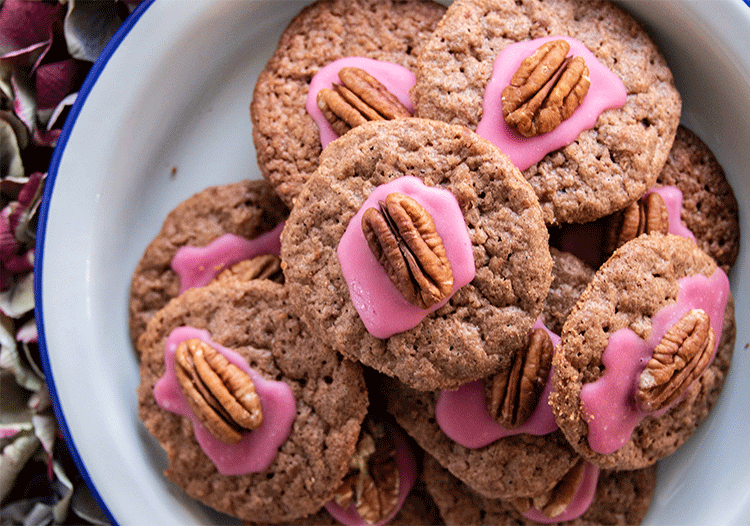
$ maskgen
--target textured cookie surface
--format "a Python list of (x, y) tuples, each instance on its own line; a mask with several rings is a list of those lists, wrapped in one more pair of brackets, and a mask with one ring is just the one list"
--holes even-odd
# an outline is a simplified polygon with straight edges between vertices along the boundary
[(421, 392), (408, 388), (396, 380), (384, 379), (383, 387), (389, 411), (410, 436), (430, 455), (455, 476), (477, 492), (489, 498), (508, 498), (537, 495), (548, 491), (573, 465), (579, 457), (568, 445), (564, 436), (559, 430), (544, 436), (536, 436), (524, 433), (504, 438), (478, 449), (470, 449), (453, 442), (440, 428), (434, 416), (439, 392)]
[(551, 248), (550, 252), (553, 259), (553, 266), (552, 270), (553, 280), (542, 313), (542, 320), (547, 328), (555, 334), (560, 335), (562, 331), (562, 326), (595, 273), (593, 269), (576, 256), (570, 253)]
[(413, 70), (420, 48), (446, 10), (444, 6), (424, 0), (321, 0), (303, 9), (292, 21), (281, 36), (278, 46), (256, 84), (251, 105), (253, 136), (259, 166), (265, 178), (268, 179), (289, 207), (305, 181), (317, 166), (321, 148), (318, 126), (304, 109), (311, 79), (322, 67), (340, 58), (358, 56), (398, 64)]
[[(512, 525), (537, 525), (537, 522), (524, 518), (509, 502), (497, 499), (488, 499), (474, 492), (444, 469), (433, 459), (426, 459), (425, 477), (427, 489), (433, 497), (447, 526)], [(614, 524), (636, 525), (641, 523), (647, 512), (652, 499), (656, 481), (656, 467), (652, 467), (639, 470), (617, 472), (613, 471), (605, 471), (600, 474), (593, 503), (581, 517), (561, 524), (575, 526)]]
[[(245, 281), (227, 280), (204, 287), (191, 289), (172, 301), (152, 318), (139, 342), (141, 353), (141, 383), (138, 389), (139, 414), (149, 431), (161, 442), (170, 460), (165, 475), (191, 496), (220, 511), (254, 523), (283, 522), (314, 513), (330, 498), (348, 469), (367, 407), (367, 393), (360, 365), (347, 360), (311, 337), (299, 320), (290, 314), (286, 288), (268, 280)], [(164, 350), (167, 337), (173, 328), (189, 326), (208, 331), (213, 341), (238, 353), (265, 379), (283, 381), (290, 387), (296, 400), (297, 412), (290, 434), (265, 472), (233, 476), (222, 476), (195, 440), (191, 421), (158, 407), (153, 394), (155, 383), (165, 373)]]
[(232, 234), (252, 239), (265, 232), (271, 230), (287, 216), (288, 210), (275, 194), (267, 182), (260, 180), (239, 182), (207, 188), (184, 201), (167, 215), (160, 231), (147, 247), (138, 264), (131, 279), (129, 306), (129, 322), (131, 338), (134, 344), (144, 330), (149, 319), (171, 299), (178, 295), (180, 288), (179, 276), (172, 270), (170, 264), (178, 249), (184, 246), (202, 247), (224, 234)]
[(668, 158), (657, 180), (657, 185), (666, 186), (675, 186), (682, 191), (683, 203), (681, 218), (683, 223), (696, 237), (697, 244), (707, 253), (713, 257), (725, 272), (729, 272), (737, 257), (739, 250), (740, 232), (737, 201), (722, 168), (708, 146), (688, 128), (680, 125)]
[[(337, 350), (391, 376), (396, 376), (409, 385), (424, 390), (455, 387), (509, 366), (510, 353), (525, 344), (529, 329), (540, 313), (552, 278), (547, 233), (534, 192), (516, 169), (496, 148), (466, 128), (416, 118), (360, 125), (329, 145), (322, 155), (320, 168), (301, 191), (282, 235), (282, 259), (286, 263), (285, 278), (303, 320)], [(472, 281), (458, 290), (446, 305), (431, 313), (418, 326), (385, 339), (374, 338), (367, 330), (353, 306), (337, 255), (337, 246), (349, 222), (375, 188), (405, 175), (417, 176), (425, 185), (449, 190), (454, 195), (463, 214), (473, 252), (476, 275)]]
[(564, 325), (561, 344), (553, 360), (555, 389), (550, 399), (558, 423), (573, 447), (589, 461), (604, 468), (636, 469), (650, 465), (674, 451), (690, 437), (717, 401), (731, 361), (735, 335), (734, 305), (730, 292), (724, 315), (722, 332), (715, 358), (703, 373), (688, 389), (685, 395), (662, 415), (650, 415), (641, 420), (625, 444), (612, 453), (604, 454), (593, 451), (588, 441), (588, 422), (581, 400), (582, 385), (598, 380), (606, 369), (601, 360), (611, 335), (624, 328), (631, 329), (640, 339), (647, 339), (652, 327), (652, 317), (665, 307), (676, 303), (680, 279), (694, 275), (711, 276), (718, 268), (713, 260), (688, 239), (672, 235), (651, 234), (642, 236), (625, 244), (599, 269)]
[(421, 53), (417, 68), (417, 83), (412, 92), (417, 116), (466, 125), (475, 130), (483, 114), (483, 98), (497, 54), (512, 43), (550, 36), (568, 36), (583, 42), (598, 59), (621, 79), (629, 96), (623, 108), (606, 111), (600, 115), (594, 128), (581, 132), (574, 142), (547, 155), (523, 172), (536, 191), (548, 223), (586, 222), (610, 214), (640, 197), (654, 182), (669, 152), (680, 118), (681, 100), (666, 62), (640, 25), (615, 6), (602, 1), (574, 0), (459, 0), (454, 2)]

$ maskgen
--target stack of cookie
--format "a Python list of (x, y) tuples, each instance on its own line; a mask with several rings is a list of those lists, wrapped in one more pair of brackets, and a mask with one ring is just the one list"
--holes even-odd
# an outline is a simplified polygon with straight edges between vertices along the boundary
[(638, 524), (645, 518), (656, 483), (656, 463), (687, 441), (718, 400), (731, 361), (735, 329), (728, 275), (739, 250), (737, 203), (717, 161), (696, 135), (679, 125), (681, 101), (664, 58), (638, 22), (610, 3), (578, 0), (456, 0), (447, 8), (425, 0), (320, 0), (302, 10), (288, 26), (255, 86), (250, 112), (261, 180), (208, 188), (172, 211), (135, 271), (131, 288), (131, 334), (141, 361), (140, 417), (169, 454), (167, 476), (192, 497), (248, 523), (345, 524), (537, 524)]

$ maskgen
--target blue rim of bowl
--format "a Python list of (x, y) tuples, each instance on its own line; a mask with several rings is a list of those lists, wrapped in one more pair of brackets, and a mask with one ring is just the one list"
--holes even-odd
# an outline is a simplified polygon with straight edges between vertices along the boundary
[(47, 386), (50, 394), (57, 421), (67, 447), (81, 476), (111, 524), (117, 524), (91, 479), (76, 447), (61, 408), (50, 365), (44, 327), (42, 283), (45, 237), (50, 202), (62, 157), (69, 138), (74, 129), (77, 118), (88, 96), (109, 60), (146, 10), (153, 4), (154, 0), (143, 0), (123, 22), (94, 63), (79, 91), (63, 127), (52, 155), (40, 206), (35, 247), (34, 294), (35, 302), (35, 316), (37, 325), (40, 356)]

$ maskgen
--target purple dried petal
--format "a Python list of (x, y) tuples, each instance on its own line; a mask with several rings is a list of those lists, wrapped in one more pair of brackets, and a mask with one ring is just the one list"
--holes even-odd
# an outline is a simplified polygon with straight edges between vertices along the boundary
[(0, 502), (4, 499), (13, 487), (16, 479), (27, 462), (38, 448), (39, 444), (37, 437), (32, 434), (20, 433), (13, 442), (4, 448), (0, 457)]
[(17, 203), (13, 202), (6, 206), (0, 213), (0, 261), (4, 264), (11, 259), (17, 256), (20, 247), (16, 239), (11, 223), (10, 218), (13, 208), (17, 207)]
[(24, 365), (18, 352), (18, 348), (14, 332), (14, 321), (10, 318), (0, 313), (0, 368), (10, 372), (14, 375), (16, 383), (25, 389), (35, 392), (39, 391), (44, 385), (40, 378)]
[(7, 270), (14, 274), (24, 274), (33, 271), (34, 257), (34, 248), (28, 250), (23, 254), (11, 257), (3, 263)]
[(41, 443), (48, 455), (52, 456), (52, 449), (54, 445), (57, 429), (56, 423), (54, 417), (48, 414), (34, 414), (32, 417), (32, 422), (35, 434)]
[(27, 322), (22, 325), (18, 330), (16, 334), (16, 339), (18, 342), (29, 343), (38, 343), (38, 331), (36, 323), (34, 317)]
[(33, 280), (33, 274), (29, 273), (18, 278), (9, 289), (0, 293), (0, 311), (8, 317), (17, 319), (32, 311), (34, 307)]
[(0, 178), (19, 178), (24, 176), (24, 168), (21, 153), (21, 147), (19, 144), (16, 132), (12, 124), (3, 119), (0, 119), (0, 157), (3, 161), (0, 165)]
[(65, 7), (58, 2), (48, 2), (21, 0), (5, 0), (0, 6), (0, 48), (6, 52), (21, 49), (49, 39), (53, 25), (62, 21), (65, 13)]
[(70, 109), (75, 102), (78, 94), (77, 93), (71, 93), (62, 99), (54, 109), (50, 112), (46, 122), (46, 128), (48, 132), (54, 129), (61, 129), (65, 121), (63, 117), (67, 115), (67, 110)]
[(64, 25), (64, 32), (69, 54), (74, 58), (94, 62), (121, 24), (122, 20), (116, 2), (112, 1), (106, 2), (92, 2), (69, 0), (67, 13)]
[(10, 225), (17, 241), (22, 245), (29, 245), (33, 243), (35, 239), (36, 223), (38, 208), (40, 204), (43, 191), (43, 182), (47, 175), (37, 172), (31, 175), (20, 191), (17, 200), (18, 206), (12, 210), (9, 217)]
[(78, 90), (90, 68), (90, 64), (73, 58), (62, 61), (41, 65), (36, 71), (36, 100), (39, 111), (46, 110), (53, 110), (69, 94)]

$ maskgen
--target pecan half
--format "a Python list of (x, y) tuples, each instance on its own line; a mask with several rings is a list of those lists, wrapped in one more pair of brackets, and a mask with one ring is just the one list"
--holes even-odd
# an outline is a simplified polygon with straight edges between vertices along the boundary
[(563, 39), (547, 42), (538, 48), (535, 53), (523, 61), (511, 79), (511, 83), (502, 91), (502, 111), (507, 124), (526, 137), (532, 137), (551, 131), (573, 114), (583, 100), (590, 86), (589, 70), (582, 56), (567, 57), (571, 45)]
[(391, 437), (380, 424), (369, 425), (369, 430), (363, 430), (357, 445), (357, 449), (350, 462), (350, 470), (335, 493), (334, 500), (339, 507), (346, 509), (354, 502), (356, 510), (362, 519), (369, 524), (375, 524), (387, 518), (395, 508), (398, 502), (400, 478), (395, 458), (395, 446)]
[(641, 409), (649, 412), (661, 410), (678, 398), (689, 386), (692, 382), (700, 376), (709, 365), (716, 341), (715, 335), (710, 323), (710, 317), (703, 309), (693, 309), (687, 313), (674, 325), (670, 328), (655, 348), (652, 357), (640, 375), (636, 398)]
[(573, 466), (550, 490), (543, 494), (532, 498), (526, 497), (517, 498), (512, 501), (514, 505), (519, 512), (524, 513), (528, 511), (533, 507), (540, 511), (548, 518), (552, 519), (558, 516), (564, 512), (572, 502), (583, 480), (585, 464), (583, 459), (579, 458)]
[(518, 427), (525, 423), (534, 411), (538, 403), (550, 373), (553, 351), (553, 344), (545, 329), (535, 329), (530, 334), (527, 348), (520, 350), (513, 355), (510, 371), (497, 374), (491, 379), (487, 387), (487, 405), (490, 415), (499, 423), (509, 429)]
[(636, 201), (624, 209), (612, 215), (609, 220), (607, 240), (604, 248), (605, 254), (612, 254), (615, 250), (629, 241), (645, 233), (659, 232), (665, 234), (669, 232), (669, 215), (665, 201), (658, 193), (652, 192), (645, 197)]
[(338, 135), (343, 135), (348, 130), (368, 121), (379, 120), (388, 120), (412, 116), (409, 110), (381, 83), (374, 77), (362, 69), (354, 67), (344, 67), (337, 73), (342, 84), (334, 84), (332, 89), (324, 88), (318, 93), (316, 101), (320, 110)]
[(398, 193), (390, 193), (384, 202), (380, 202), (380, 209), (370, 208), (364, 212), (361, 222), (363, 233), (370, 249), (387, 273), (389, 278), (403, 296), (408, 302), (421, 308), (426, 309), (448, 297), (453, 289), (453, 273), (441, 238), (429, 213), (415, 200), (408, 196)]
[(188, 339), (178, 345), (175, 355), (175, 372), (183, 393), (192, 410), (211, 434), (225, 443), (233, 444), (240, 441), (243, 433), (260, 427), (263, 419), (260, 401), (251, 378), (210, 345), (199, 339)]
[(271, 254), (265, 254), (253, 258), (241, 261), (222, 271), (217, 278), (220, 280), (224, 280), (232, 278), (238, 278), (242, 281), (248, 281), (258, 279), (266, 279), (274, 281), (278, 283), (283, 283), (283, 274), (281, 268), (281, 261), (278, 256)]

